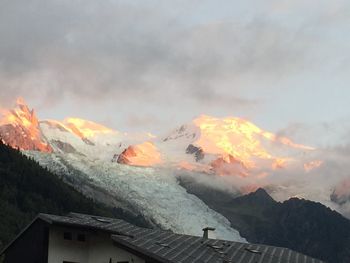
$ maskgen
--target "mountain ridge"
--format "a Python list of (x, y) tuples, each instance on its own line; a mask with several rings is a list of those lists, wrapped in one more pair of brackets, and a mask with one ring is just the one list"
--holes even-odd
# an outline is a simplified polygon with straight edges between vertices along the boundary
[(241, 196), (236, 196), (225, 193), (220, 190), (208, 190), (207, 186), (198, 184), (192, 179), (179, 177), (179, 182), (188, 192), (197, 196), (203, 200), (208, 206), (224, 215), (248, 242), (265, 244), (275, 246), (288, 247), (294, 250), (319, 259), (332, 263), (347, 263), (350, 259), (350, 220), (320, 203), (294, 197), (282, 202), (277, 202), (269, 195), (265, 189), (259, 188), (254, 192)]
[[(307, 152), (314, 151), (309, 147), (296, 144), (286, 138), (277, 136), (261, 129), (250, 122), (239, 118), (218, 118), (202, 115), (186, 125), (181, 126), (168, 135), (161, 138), (155, 138), (149, 135), (136, 143), (132, 142), (129, 136), (118, 131), (114, 131), (97, 123), (76, 118), (68, 118), (63, 121), (50, 120), (33, 122), (38, 123), (44, 139), (52, 148), (51, 154), (34, 148), (23, 152), (57, 174), (65, 177), (65, 181), (86, 195), (108, 204), (116, 204), (129, 208), (131, 212), (142, 214), (151, 224), (180, 233), (201, 234), (201, 228), (210, 225), (216, 226), (218, 237), (236, 240), (244, 240), (237, 231), (236, 227), (252, 240), (266, 240), (256, 236), (256, 226), (265, 230), (271, 215), (265, 213), (270, 206), (275, 211), (281, 211), (262, 189), (250, 195), (251, 203), (256, 208), (253, 212), (246, 206), (247, 200), (243, 200), (239, 211), (247, 213), (242, 216), (230, 212), (230, 203), (235, 195), (249, 192), (262, 186), (265, 179), (271, 176), (278, 176), (291, 165), (304, 175), (318, 169), (322, 162), (313, 162), (313, 156), (309, 157)], [(216, 191), (215, 185), (220, 181), (235, 188), (233, 193), (218, 194), (214, 199), (223, 205), (222, 210), (208, 202), (207, 197), (198, 195), (194, 196), (185, 191), (182, 185), (178, 186), (175, 175), (189, 172), (208, 180), (211, 195)], [(286, 157), (290, 150), (297, 154), (290, 158)], [(285, 186), (273, 188), (283, 192)], [(264, 232), (268, 241), (269, 232)], [(181, 209), (177, 209), (180, 202), (182, 204)], [(124, 165), (117, 162), (123, 160)], [(305, 161), (308, 165), (305, 171)], [(258, 199), (259, 207), (255, 204)], [(25, 134), (18, 134), (26, 138)], [(237, 202), (231, 206), (238, 206)], [(19, 109), (25, 106), (18, 105)], [(236, 225), (229, 222), (235, 221)]]

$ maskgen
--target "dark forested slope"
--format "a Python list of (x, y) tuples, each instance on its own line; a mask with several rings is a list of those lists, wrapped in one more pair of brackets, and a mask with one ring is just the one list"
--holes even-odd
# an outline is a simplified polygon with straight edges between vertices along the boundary
[(232, 227), (238, 230), (242, 236), (250, 242), (290, 248), (307, 255), (333, 263), (350, 263), (350, 220), (321, 204), (303, 199), (293, 198), (283, 202), (277, 202), (263, 189), (259, 189), (255, 192), (239, 197), (199, 184), (194, 181), (187, 178), (180, 178), (180, 184), (184, 186), (188, 192), (197, 196), (203, 200), (209, 207), (225, 216), (231, 223)]
[(0, 249), (5, 245), (18, 233), (40, 212), (44, 213), (65, 214), (72, 211), (103, 216), (116, 217), (124, 219), (132, 223), (145, 226), (145, 221), (140, 217), (135, 217), (125, 213), (121, 209), (111, 208), (105, 206), (94, 202), (90, 199), (85, 197), (46, 169), (41, 167), (39, 164), (23, 155), (19, 150), (13, 149), (2, 143), (0, 138)]

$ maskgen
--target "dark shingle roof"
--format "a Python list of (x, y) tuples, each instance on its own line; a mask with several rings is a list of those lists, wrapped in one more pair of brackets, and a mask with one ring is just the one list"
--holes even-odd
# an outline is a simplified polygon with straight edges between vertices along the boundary
[[(39, 214), (38, 217), (49, 223), (57, 224), (62, 225), (73, 226), (83, 228), (95, 229), (117, 234), (122, 232), (126, 232), (132, 230), (138, 230), (141, 228), (127, 222), (123, 220), (103, 217), (76, 213), (70, 213), (66, 216), (61, 216), (45, 214)], [(147, 229), (150, 231), (152, 229)]]
[(288, 263), (322, 263), (322, 261), (311, 258), (286, 248), (275, 247), (263, 245), (249, 244), (229, 241), (209, 239), (193, 236), (176, 234), (172, 232), (155, 229), (149, 229), (138, 227), (121, 220), (74, 213), (71, 213), (66, 216), (60, 216), (44, 214), (37, 216), (49, 223), (63, 225), (87, 228), (105, 231), (112, 234), (112, 238), (116, 244), (129, 250), (148, 257), (156, 262), (179, 263), (204, 263), (208, 262), (227, 263), (275, 263), (279, 262)]

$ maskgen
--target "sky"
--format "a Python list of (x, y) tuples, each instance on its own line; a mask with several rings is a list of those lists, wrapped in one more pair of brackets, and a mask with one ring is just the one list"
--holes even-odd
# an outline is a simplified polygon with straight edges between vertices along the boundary
[(0, 105), (6, 107), (12, 103), (16, 97), (24, 97), (30, 105), (36, 109), (40, 118), (63, 119), (68, 116), (86, 118), (106, 125), (121, 131), (144, 131), (160, 134), (189, 121), (202, 113), (218, 117), (235, 116), (246, 118), (264, 129), (289, 136), (303, 143), (328, 145), (335, 138), (343, 140), (350, 131), (349, 83), (350, 79), (350, 2), (346, 0), (247, 0), (243, 1), (221, 0), (106, 0), (102, 1), (86, 0), (0, 0)]

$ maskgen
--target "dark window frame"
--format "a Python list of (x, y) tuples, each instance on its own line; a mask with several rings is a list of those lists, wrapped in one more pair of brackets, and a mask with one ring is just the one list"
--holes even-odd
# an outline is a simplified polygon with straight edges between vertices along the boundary
[(64, 232), (63, 235), (63, 239), (66, 240), (71, 240), (69, 241), (73, 240), (73, 236), (72, 232)]
[(86, 235), (83, 233), (78, 233), (77, 236), (77, 241), (81, 242), (85, 242), (86, 240)]

